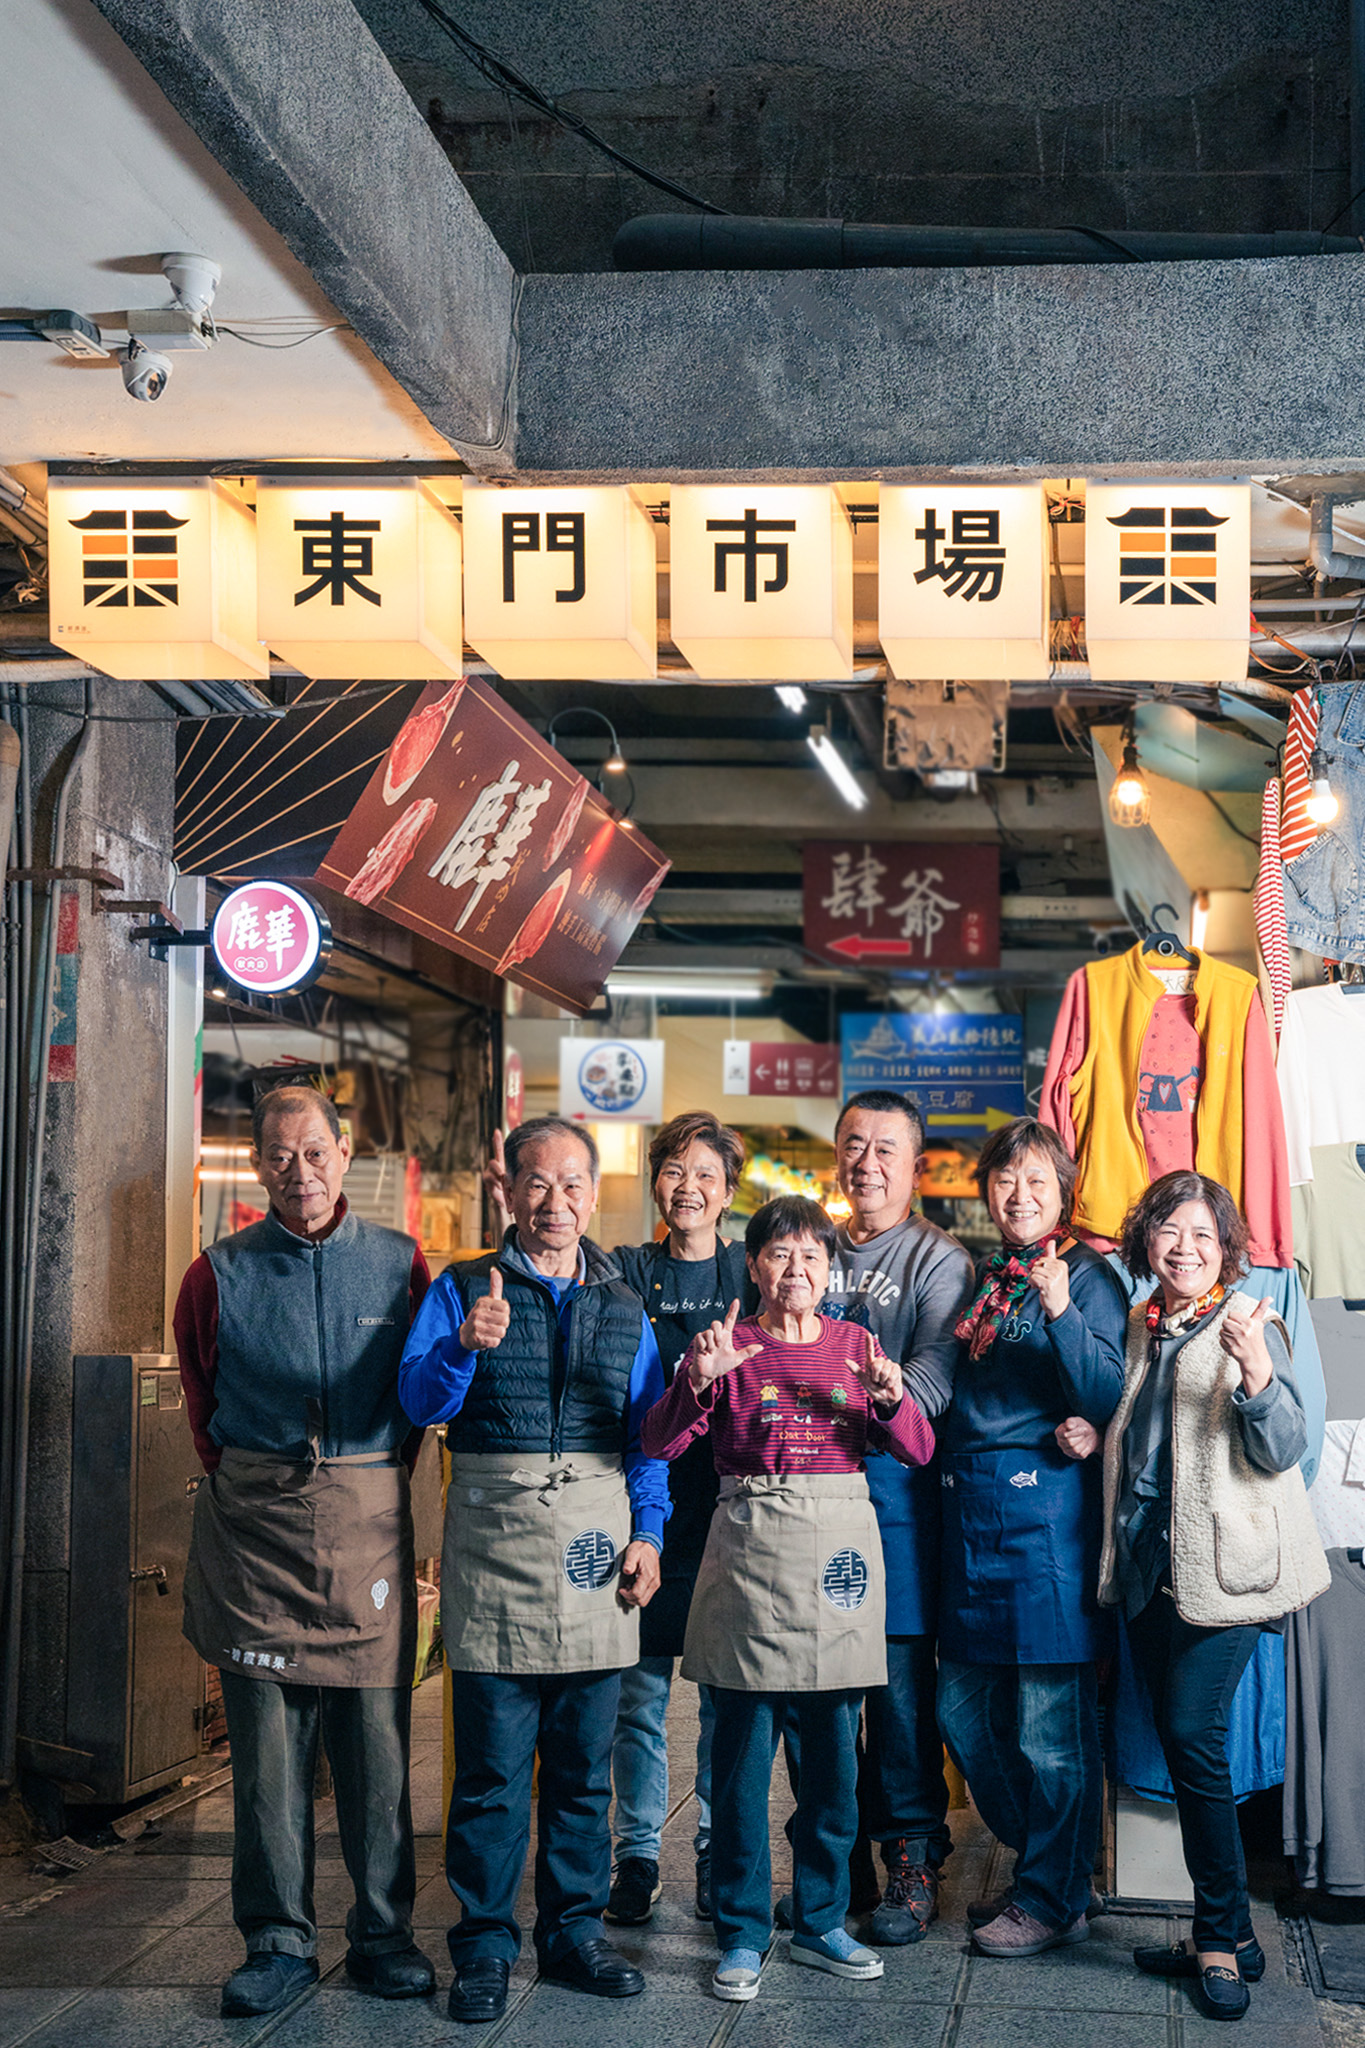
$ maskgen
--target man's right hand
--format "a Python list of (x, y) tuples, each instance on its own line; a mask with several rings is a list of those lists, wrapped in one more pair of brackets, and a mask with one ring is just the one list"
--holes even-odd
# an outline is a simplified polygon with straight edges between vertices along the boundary
[(465, 1352), (474, 1352), (498, 1348), (510, 1325), (510, 1305), (504, 1297), (502, 1272), (495, 1266), (490, 1270), (488, 1294), (476, 1301), (466, 1317), (459, 1331), (459, 1341)]
[(483, 1169), (483, 1182), (498, 1222), (499, 1238), (503, 1237), (513, 1221), (505, 1160), (503, 1135), (500, 1127), (493, 1132), (491, 1157)]
[(724, 1322), (716, 1321), (694, 1339), (688, 1354), (688, 1377), (694, 1392), (700, 1394), (713, 1382), (759, 1352), (763, 1346), (753, 1345), (738, 1349), (734, 1346), (733, 1335), (740, 1308), (738, 1298), (732, 1303)]

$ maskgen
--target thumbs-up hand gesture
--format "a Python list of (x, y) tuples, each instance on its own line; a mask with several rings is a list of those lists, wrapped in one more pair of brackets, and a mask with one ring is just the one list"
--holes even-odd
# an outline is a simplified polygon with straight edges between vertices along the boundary
[(689, 1350), (687, 1364), (689, 1380), (695, 1394), (700, 1394), (716, 1380), (762, 1350), (759, 1344), (736, 1349), (733, 1338), (740, 1305), (737, 1298), (732, 1303), (724, 1321), (714, 1321), (708, 1330), (698, 1333)]
[(500, 1240), (512, 1222), (512, 1215), (508, 1187), (502, 1130), (494, 1129), (491, 1156), (484, 1168), (482, 1177), (497, 1220)]
[(459, 1331), (459, 1342), (465, 1351), (474, 1352), (498, 1348), (510, 1325), (510, 1306), (504, 1297), (504, 1285), (501, 1270), (494, 1265), (489, 1275), (488, 1294), (478, 1299), (470, 1309)]
[(1264, 1390), (1273, 1376), (1273, 1365), (1265, 1339), (1265, 1326), (1274, 1312), (1272, 1302), (1262, 1298), (1248, 1313), (1237, 1306), (1230, 1308), (1223, 1320), (1220, 1336), (1221, 1346), (1240, 1366), (1243, 1389), (1249, 1398)]
[(1064, 1260), (1057, 1255), (1057, 1241), (1055, 1237), (1048, 1241), (1043, 1256), (1030, 1268), (1030, 1278), (1038, 1293), (1045, 1315), (1049, 1321), (1055, 1321), (1070, 1306), (1069, 1270)]

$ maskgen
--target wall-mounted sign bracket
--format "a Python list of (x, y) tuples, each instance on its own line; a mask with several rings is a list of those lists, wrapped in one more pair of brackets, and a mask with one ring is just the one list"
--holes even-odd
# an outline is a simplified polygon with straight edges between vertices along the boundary
[(131, 943), (147, 940), (150, 959), (165, 963), (171, 947), (196, 947), (206, 950), (211, 939), (208, 928), (185, 930), (172, 912), (158, 901), (129, 900), (103, 907), (150, 915), (150, 923), (135, 928), (128, 934)]

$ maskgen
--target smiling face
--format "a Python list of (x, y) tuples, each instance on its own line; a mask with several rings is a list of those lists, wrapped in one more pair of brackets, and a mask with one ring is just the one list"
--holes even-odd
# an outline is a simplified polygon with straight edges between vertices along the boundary
[(654, 1196), (661, 1215), (670, 1228), (686, 1234), (716, 1226), (724, 1210), (729, 1194), (724, 1163), (714, 1149), (700, 1139), (694, 1139), (680, 1152), (663, 1161), (654, 1184)]
[(837, 1129), (836, 1161), (839, 1186), (852, 1205), (854, 1226), (867, 1235), (895, 1226), (909, 1214), (926, 1160), (921, 1153), (915, 1124), (900, 1111), (875, 1111), (857, 1107), (846, 1111)]
[(1062, 1212), (1062, 1195), (1054, 1164), (1042, 1154), (1029, 1151), (989, 1175), (986, 1197), (991, 1216), (1006, 1245), (1028, 1247), (1058, 1233)]
[(262, 1150), (251, 1154), (252, 1165), (276, 1213), (289, 1229), (302, 1236), (316, 1235), (331, 1223), (341, 1192), (342, 1180), (350, 1161), (350, 1139), (334, 1137), (323, 1115), (314, 1108), (284, 1109), (267, 1115), (262, 1128)]
[(1221, 1277), (1223, 1253), (1215, 1217), (1208, 1204), (1198, 1199), (1182, 1203), (1165, 1222), (1153, 1227), (1146, 1240), (1148, 1262), (1164, 1296), (1166, 1308), (1173, 1309), (1208, 1293)]
[(826, 1251), (808, 1232), (771, 1240), (746, 1261), (749, 1272), (761, 1295), (762, 1312), (783, 1316), (804, 1316), (815, 1312), (828, 1286), (830, 1260)]
[(516, 1173), (510, 1184), (510, 1204), (521, 1245), (532, 1258), (566, 1253), (574, 1249), (586, 1229), (596, 1205), (598, 1191), (586, 1145), (575, 1135), (565, 1133), (549, 1135), (525, 1147), (519, 1156)]

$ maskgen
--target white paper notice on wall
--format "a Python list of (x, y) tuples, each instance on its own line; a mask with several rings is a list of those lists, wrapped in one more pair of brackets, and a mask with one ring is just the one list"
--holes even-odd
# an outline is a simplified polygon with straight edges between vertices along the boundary
[(560, 1040), (559, 1116), (585, 1123), (620, 1122), (657, 1123), (663, 1122), (664, 1041), (660, 1039), (595, 1039), (567, 1037)]
[(674, 486), (670, 511), (670, 599), (673, 640), (698, 675), (716, 679), (737, 678), (811, 680), (850, 678), (853, 672), (852, 525), (836, 491), (830, 486)]
[(907, 679), (1037, 679), (1049, 676), (1048, 607), (1049, 548), (1046, 494), (1043, 486), (883, 486), (879, 495), (879, 636), (894, 675)]
[(1086, 644), (1092, 677), (1105, 681), (1187, 680), (1233, 682), (1246, 680), (1250, 637), (1250, 486), (1233, 483), (1144, 482), (1089, 485), (1086, 506)]

